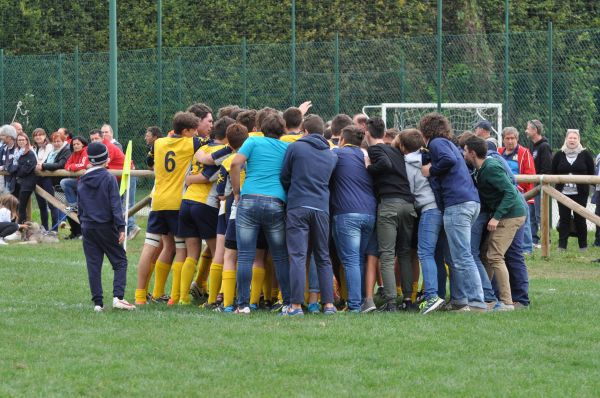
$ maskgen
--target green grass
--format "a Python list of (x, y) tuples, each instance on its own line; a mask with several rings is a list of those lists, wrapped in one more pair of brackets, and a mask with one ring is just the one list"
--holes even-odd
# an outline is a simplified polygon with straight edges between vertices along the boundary
[[(152, 305), (132, 313), (109, 311), (93, 314), (81, 242), (63, 242), (57, 245), (0, 247), (0, 396), (276, 396), (510, 396), (597, 396), (600, 385), (598, 374), (600, 367), (600, 310), (600, 266), (589, 261), (600, 256), (600, 250), (594, 249), (583, 255), (573, 250), (560, 255), (553, 250), (550, 262), (538, 258), (529, 259), (531, 310), (511, 313), (463, 314), (436, 313), (425, 317), (414, 314), (337, 315), (333, 317), (307, 316), (302, 319), (282, 319), (266, 312), (246, 317), (205, 312), (193, 307), (168, 309), (162, 305)], [(130, 247), (127, 298), (133, 299), (136, 269), (142, 238), (138, 238)], [(104, 285), (106, 296), (110, 296), (112, 281), (110, 266), (105, 262)]]

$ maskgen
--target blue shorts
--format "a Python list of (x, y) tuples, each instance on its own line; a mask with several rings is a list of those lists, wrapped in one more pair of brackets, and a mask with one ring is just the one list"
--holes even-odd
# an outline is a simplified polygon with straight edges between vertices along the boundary
[(164, 235), (172, 235), (177, 236), (178, 226), (179, 210), (161, 210), (159, 211), (150, 211), (147, 224), (147, 232), (150, 233)]
[(218, 217), (216, 232), (217, 235), (225, 235), (227, 227), (227, 222), (226, 215), (221, 213)]
[(213, 207), (203, 203), (187, 200), (183, 200), (179, 212), (179, 225), (178, 236), (184, 238), (189, 238), (212, 239), (216, 238), (216, 233), (218, 217), (218, 208)]

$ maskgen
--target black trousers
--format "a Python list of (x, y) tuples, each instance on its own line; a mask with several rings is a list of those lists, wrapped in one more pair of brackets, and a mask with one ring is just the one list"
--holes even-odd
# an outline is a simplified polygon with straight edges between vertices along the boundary
[(83, 238), (83, 248), (86, 259), (89, 283), (93, 301), (95, 305), (103, 306), (103, 293), (101, 275), (102, 264), (105, 256), (107, 256), (112, 266), (114, 272), (113, 291), (113, 297), (123, 298), (126, 285), (127, 263), (127, 259), (125, 251), (118, 241), (119, 234), (116, 227), (108, 227), (82, 228)]
[(20, 189), (18, 196), (19, 206), (19, 211), (18, 209), (19, 217), (18, 222), (22, 224), (26, 222), (26, 221), (30, 221), (27, 217), (27, 208), (29, 200), (32, 194), (32, 190), (26, 190)]
[[(42, 226), (48, 231), (49, 231), (51, 227), (57, 224), (59, 216), (59, 211), (51, 204), (42, 197), (36, 193), (35, 195), (38, 205), (40, 212), (40, 217)], [(51, 177), (38, 177), (37, 181), (37, 185), (53, 196), (55, 192)], [(52, 225), (49, 225), (48, 208), (50, 210)]]
[[(559, 237), (559, 242), (558, 247), (567, 249), (567, 244), (571, 229), (571, 215), (573, 214), (574, 223), (580, 249), (581, 248), (587, 248), (587, 230), (586, 219), (574, 212), (570, 209), (562, 204), (558, 203), (559, 215), (558, 229)], [(588, 196), (586, 195), (569, 195), (568, 197), (584, 207), (586, 207)]]
[(4, 238), (12, 234), (17, 231), (19, 227), (17, 223), (7, 222), (0, 222), (0, 238)]

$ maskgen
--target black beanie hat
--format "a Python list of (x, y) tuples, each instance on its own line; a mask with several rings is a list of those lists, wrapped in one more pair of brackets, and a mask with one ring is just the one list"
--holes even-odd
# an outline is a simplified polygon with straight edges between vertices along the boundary
[(89, 161), (92, 165), (98, 165), (103, 163), (107, 161), (108, 157), (108, 152), (107, 148), (103, 143), (97, 142), (93, 142), (88, 145), (87, 150)]

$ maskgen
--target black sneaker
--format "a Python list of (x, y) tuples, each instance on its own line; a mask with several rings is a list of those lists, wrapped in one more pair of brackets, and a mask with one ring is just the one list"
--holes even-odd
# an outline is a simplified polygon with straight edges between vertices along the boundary
[(399, 310), (407, 312), (418, 312), (419, 309), (417, 305), (415, 304), (409, 299), (410, 300), (404, 300), (399, 307)]
[(377, 312), (397, 312), (398, 310), (395, 300), (390, 300), (383, 304), (382, 306), (377, 309)]

